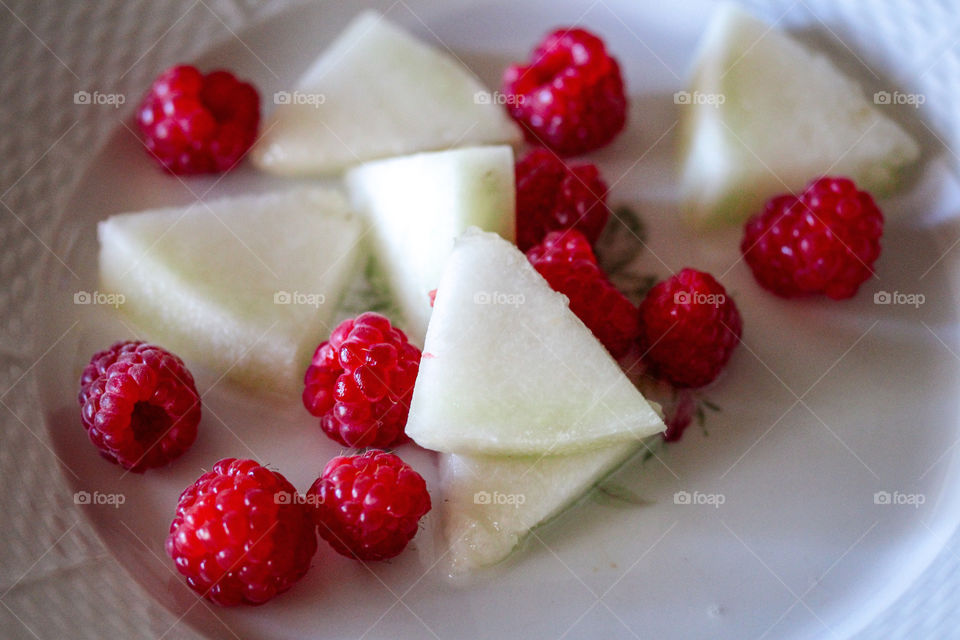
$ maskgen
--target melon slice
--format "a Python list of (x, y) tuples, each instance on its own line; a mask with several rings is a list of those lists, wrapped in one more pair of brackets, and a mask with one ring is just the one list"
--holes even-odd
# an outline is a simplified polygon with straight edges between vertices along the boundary
[(99, 223), (101, 287), (126, 297), (120, 309), (143, 330), (144, 335), (188, 359), (202, 362), (215, 372), (253, 387), (282, 392), (298, 392), (313, 348), (329, 334), (338, 302), (358, 266), (362, 225), (359, 217), (351, 213), (346, 200), (336, 192), (318, 189), (299, 189), (284, 193), (238, 197), (180, 207), (117, 215)]
[(439, 285), (406, 426), (407, 434), (425, 448), (454, 453), (528, 455), (572, 453), (640, 439), (665, 429), (662, 420), (586, 326), (569, 309), (567, 298), (551, 289), (515, 246), (492, 233), (471, 229), (457, 240)]
[(515, 214), (514, 161), (510, 146), (490, 146), (419, 154), (368, 163), (348, 171), (346, 180), (355, 209), (368, 215), (379, 261), (405, 319), (404, 328), (415, 343), (422, 345), (431, 312), (429, 292), (438, 286), (446, 260), (453, 248), (454, 239), (471, 226), (494, 232), (510, 240), (514, 238)]
[(452, 573), (463, 573), (497, 563), (507, 557), (535, 526), (550, 519), (577, 501), (586, 492), (630, 457), (642, 446), (641, 442), (631, 441), (572, 455), (530, 456), (517, 457), (445, 454), (441, 455), (440, 468), (444, 500), (442, 511), (444, 532), (449, 548), (449, 564)]
[(459, 146), (520, 142), (521, 132), (478, 79), (455, 58), (415, 38), (376, 13), (370, 10), (357, 16), (302, 77), (297, 91), (278, 94), (280, 103), (263, 126), (263, 135), (252, 151), (252, 159), (261, 169), (285, 175), (311, 175), (337, 173), (349, 166), (372, 159)]
[(866, 97), (857, 83), (843, 75), (824, 55), (812, 52), (792, 38), (730, 3), (719, 8), (701, 43), (694, 67), (689, 92), (676, 94), (681, 120), (681, 211), (687, 221), (701, 227), (740, 222), (760, 210), (766, 200), (781, 193), (797, 192), (813, 179), (825, 174), (848, 176), (875, 195), (888, 194), (896, 188), (905, 168), (916, 161), (920, 151), (915, 141), (882, 111), (887, 108)]

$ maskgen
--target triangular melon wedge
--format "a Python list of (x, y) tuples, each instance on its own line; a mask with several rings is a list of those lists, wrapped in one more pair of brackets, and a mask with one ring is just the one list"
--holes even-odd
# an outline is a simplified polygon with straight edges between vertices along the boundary
[(472, 225), (498, 234), (513, 241), (515, 230), (514, 154), (508, 145), (459, 149), (421, 154), (372, 162), (350, 170), (345, 177), (354, 207), (368, 216), (378, 258), (405, 319), (404, 328), (415, 343), (422, 345), (431, 312), (429, 292), (438, 286), (446, 260), (453, 248), (454, 239)]
[(642, 442), (632, 441), (577, 454), (553, 456), (525, 456), (519, 457), (443, 454), (440, 461), (440, 474), (444, 500), (442, 507), (444, 533), (449, 547), (449, 564), (452, 573), (463, 573), (496, 563), (506, 558), (534, 527), (556, 516), (640, 449)]
[(317, 189), (299, 189), (284, 193), (237, 197), (180, 207), (117, 215), (99, 223), (101, 288), (124, 295), (122, 309), (143, 331), (145, 336), (189, 359), (194, 359), (248, 386), (283, 392), (298, 392), (312, 350), (330, 331), (336, 307), (357, 266), (362, 225), (359, 217), (351, 213), (344, 198), (336, 192)]
[(760, 210), (767, 198), (786, 192), (798, 192), (808, 181), (826, 174), (847, 176), (878, 196), (895, 190), (904, 168), (918, 160), (919, 149), (915, 141), (866, 96), (856, 82), (844, 76), (824, 55), (812, 52), (787, 35), (732, 4), (721, 5), (704, 36), (696, 57), (689, 93), (676, 95), (681, 118), (682, 143), (681, 211), (687, 221), (701, 227), (740, 222)]
[(502, 106), (491, 99), (491, 94), (459, 60), (415, 38), (376, 13), (369, 10), (357, 16), (301, 78), (298, 91), (280, 95), (290, 98), (278, 106), (262, 127), (263, 135), (252, 151), (253, 162), (264, 170), (287, 175), (311, 175), (336, 173), (349, 166), (374, 159), (457, 146), (520, 142), (521, 134)]
[(640, 439), (665, 429), (662, 420), (601, 344), (569, 308), (567, 298), (551, 289), (516, 247), (495, 234), (472, 229), (458, 239), (440, 281), (409, 412), (406, 433), (424, 448), (457, 453), (527, 455), (572, 453)]

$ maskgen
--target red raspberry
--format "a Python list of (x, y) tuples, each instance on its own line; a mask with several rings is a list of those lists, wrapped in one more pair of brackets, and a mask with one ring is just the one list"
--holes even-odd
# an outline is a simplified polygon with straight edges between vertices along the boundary
[(516, 233), (518, 246), (523, 252), (541, 241), (549, 231), (575, 228), (585, 235), (591, 244), (595, 242), (606, 224), (609, 213), (606, 205), (607, 187), (595, 166), (591, 164), (569, 167), (553, 153), (544, 149), (534, 149), (516, 164)]
[(726, 293), (726, 289), (709, 274), (686, 267), (674, 276), (654, 286), (639, 306), (640, 328), (640, 343), (644, 353), (644, 358), (654, 375), (678, 387), (698, 387), (706, 385), (715, 379), (728, 361), (741, 336), (742, 321), (735, 303)]
[(307, 493), (307, 502), (314, 506), (314, 516), (320, 535), (340, 554), (363, 561), (384, 560), (398, 555), (416, 534), (420, 518), (431, 509), (431, 501), (423, 478), (396, 455), (378, 450), (369, 450), (361, 455), (333, 457)]
[(607, 53), (605, 45), (601, 39), (583, 29), (558, 29), (545, 37), (532, 54), (532, 62), (527, 65), (513, 64), (506, 69), (503, 79), (503, 91), (507, 98), (507, 107), (512, 117), (524, 127), (527, 140), (550, 148), (563, 155), (581, 154), (606, 145), (623, 129), (626, 121), (627, 100), (619, 66), (616, 60)]
[(304, 405), (311, 414), (321, 418), (320, 427), (331, 438), (348, 447), (389, 447), (406, 440), (404, 429), (413, 388), (418, 373), (421, 351), (410, 343), (402, 331), (393, 327), (387, 317), (367, 311), (353, 319), (344, 320), (332, 333), (329, 339), (318, 346), (305, 376), (305, 388), (302, 396)]
[(260, 604), (287, 590), (306, 573), (317, 548), (316, 532), (310, 511), (302, 497), (284, 476), (253, 461), (227, 458), (216, 463), (212, 471), (205, 473), (181, 494), (166, 542), (166, 551), (191, 588), (219, 605)]
[(615, 358), (623, 357), (639, 333), (635, 307), (608, 279), (599, 266), (589, 243), (582, 233), (576, 230), (549, 232), (541, 244), (535, 246), (527, 252), (528, 259), (554, 290), (568, 296), (571, 309)]
[(884, 219), (870, 193), (858, 190), (851, 179), (824, 177), (810, 183), (799, 197), (784, 195), (770, 199), (763, 211), (749, 220), (746, 225), (741, 250), (757, 281), (765, 288), (782, 297), (792, 297), (821, 293), (833, 299), (850, 298), (873, 273), (873, 265), (880, 254)]
[(251, 84), (238, 81), (229, 71), (217, 70), (204, 76), (195, 67), (182, 65), (169, 68), (155, 80), (138, 109), (137, 120), (148, 151), (168, 172), (176, 174), (194, 174), (220, 172), (234, 168), (256, 139), (260, 117), (259, 94)]
[(179, 357), (157, 346), (138, 341), (116, 342), (108, 349), (95, 354), (82, 372), (78, 399), (81, 406), (81, 419), (90, 439), (104, 457), (131, 471), (142, 472), (149, 468), (163, 466), (186, 451), (194, 442), (201, 417), (201, 402), (191, 375)]

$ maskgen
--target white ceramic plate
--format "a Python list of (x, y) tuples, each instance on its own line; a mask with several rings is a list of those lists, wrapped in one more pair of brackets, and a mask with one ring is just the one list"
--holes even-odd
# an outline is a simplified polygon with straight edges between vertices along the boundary
[[(72, 472), (66, 476), (77, 491), (124, 494), (123, 506), (87, 505), (83, 510), (124, 568), (179, 620), (214, 638), (386, 637), (496, 638), (529, 637), (795, 638), (849, 636), (894, 599), (931, 560), (960, 518), (952, 445), (958, 436), (954, 326), (957, 320), (955, 266), (936, 215), (957, 208), (960, 193), (945, 167), (929, 157), (911, 191), (883, 204), (890, 218), (878, 274), (852, 302), (781, 301), (761, 291), (738, 258), (737, 232), (699, 239), (676, 222), (673, 163), (677, 107), (672, 101), (712, 6), (708, 3), (605, 2), (586, 9), (577, 3), (446, 2), (379, 4), (392, 18), (428, 41), (441, 40), (494, 88), (507, 61), (524, 58), (538, 37), (552, 27), (579, 21), (603, 35), (621, 60), (633, 98), (629, 129), (609, 148), (591, 157), (614, 186), (611, 201), (632, 204), (648, 223), (649, 249), (641, 256), (642, 269), (662, 276), (687, 264), (719, 274), (743, 311), (745, 339), (724, 378), (705, 394), (724, 410), (709, 417), (709, 438), (694, 427), (658, 461), (628, 463), (612, 481), (645, 498), (644, 506), (626, 506), (589, 498), (538, 532), (540, 537), (500, 566), (464, 584), (449, 582), (435, 559), (442, 549), (433, 512), (409, 550), (392, 562), (366, 566), (339, 556), (322, 543), (309, 575), (288, 593), (263, 607), (223, 609), (196, 600), (164, 554), (163, 543), (179, 492), (222, 456), (252, 457), (275, 466), (303, 491), (339, 447), (325, 437), (298, 403), (274, 404), (217, 382), (220, 373), (193, 366), (205, 405), (200, 437), (189, 452), (168, 468), (135, 476), (103, 461), (85, 439), (75, 399), (79, 372), (91, 353), (133, 333), (110, 309), (72, 304), (77, 287), (51, 265), (46, 271), (41, 333), (54, 348), (39, 364), (40, 393), (55, 450)], [(93, 161), (68, 211), (54, 248), (83, 279), (82, 290), (96, 291), (96, 221), (114, 213), (211, 196), (263, 190), (281, 183), (244, 167), (225, 177), (178, 180), (158, 172), (127, 128), (119, 127)], [(274, 91), (290, 87), (302, 70), (360, 7), (333, 2), (307, 5), (251, 30), (198, 60), (202, 67), (224, 66), (257, 83), (267, 105)], [(408, 444), (400, 453), (422, 473), (438, 497), (433, 455)], [(879, 291), (924, 294), (922, 307), (873, 304)], [(677, 504), (675, 492), (722, 495), (722, 505)], [(877, 504), (875, 492), (890, 493), (921, 504)]]

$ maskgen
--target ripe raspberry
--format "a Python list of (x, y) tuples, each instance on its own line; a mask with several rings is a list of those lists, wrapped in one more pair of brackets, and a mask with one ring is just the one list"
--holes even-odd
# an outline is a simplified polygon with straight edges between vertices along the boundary
[(230, 606), (242, 603), (261, 604), (287, 590), (306, 573), (317, 548), (316, 532), (310, 511), (302, 497), (284, 476), (253, 461), (227, 458), (216, 463), (212, 471), (205, 473), (181, 494), (166, 542), (166, 551), (191, 588), (218, 605)]
[(857, 190), (851, 179), (824, 177), (810, 183), (799, 197), (784, 195), (770, 199), (763, 211), (749, 220), (746, 225), (741, 250), (757, 281), (765, 288), (782, 297), (791, 297), (821, 293), (833, 299), (850, 298), (873, 273), (873, 265), (881, 251), (880, 239), (883, 231), (883, 216), (869, 193)]
[(585, 235), (591, 244), (595, 242), (606, 224), (609, 214), (606, 204), (607, 187), (595, 166), (591, 164), (569, 167), (553, 153), (544, 149), (534, 149), (516, 164), (516, 233), (518, 246), (523, 252), (541, 241), (548, 232), (575, 228)]
[(116, 342), (108, 349), (95, 354), (83, 371), (80, 382), (79, 403), (81, 407), (81, 419), (90, 439), (104, 457), (133, 472), (142, 472), (149, 468), (163, 466), (186, 451), (194, 442), (201, 417), (201, 402), (191, 375), (180, 358), (157, 346), (138, 341)]
[(512, 117), (524, 127), (528, 142), (546, 146), (563, 155), (577, 155), (599, 148), (610, 142), (625, 126), (627, 102), (619, 66), (616, 60), (608, 54), (602, 40), (584, 29), (558, 29), (545, 37), (532, 54), (532, 62), (527, 65), (513, 64), (506, 69), (503, 79), (503, 91), (507, 98), (507, 107)]
[(137, 119), (147, 149), (168, 172), (176, 174), (194, 174), (220, 172), (233, 168), (250, 148), (256, 138), (260, 117), (259, 94), (251, 84), (238, 81), (229, 71), (217, 70), (204, 76), (194, 66), (179, 65), (164, 71), (154, 82), (138, 108)]
[(318, 346), (305, 376), (304, 405), (311, 414), (321, 418), (320, 426), (329, 437), (348, 447), (389, 447), (406, 440), (404, 429), (413, 388), (418, 373), (421, 351), (410, 343), (402, 331), (393, 327), (387, 317), (367, 311), (353, 319), (344, 320), (332, 333), (329, 339)]
[(569, 297), (571, 309), (616, 359), (623, 356), (629, 349), (638, 334), (638, 324), (635, 307), (608, 279), (599, 266), (587, 239), (577, 230), (549, 232), (541, 244), (535, 246), (527, 252), (528, 259), (554, 290)]
[(706, 385), (715, 379), (728, 361), (741, 336), (742, 322), (737, 307), (722, 285), (709, 274), (686, 268), (667, 280), (659, 283), (651, 289), (639, 306), (640, 332), (640, 344), (644, 352), (644, 359), (650, 368), (652, 374), (678, 387), (698, 387)]
[(378, 450), (370, 450), (360, 455), (333, 457), (307, 493), (307, 502), (314, 507), (314, 516), (320, 534), (339, 554), (364, 561), (383, 560), (397, 556), (417, 532), (419, 519), (431, 509), (431, 501), (423, 478), (396, 455)]

